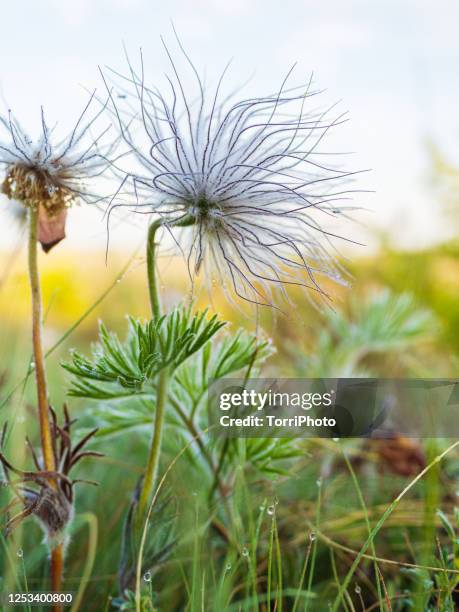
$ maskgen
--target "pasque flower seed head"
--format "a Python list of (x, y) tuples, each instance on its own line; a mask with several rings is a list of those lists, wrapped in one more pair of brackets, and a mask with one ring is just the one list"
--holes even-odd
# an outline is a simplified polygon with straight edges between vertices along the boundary
[(101, 106), (89, 117), (90, 108), (96, 103), (93, 93), (73, 128), (67, 136), (60, 138), (56, 135), (57, 124), (50, 128), (46, 122), (43, 109), (41, 109), (41, 135), (35, 140), (31, 139), (9, 109), (6, 117), (0, 117), (0, 127), (4, 133), (0, 140), (0, 165), (5, 169), (1, 189), (8, 198), (20, 203), (27, 209), (32, 208), (38, 209), (39, 219), (39, 239), (46, 252), (65, 237), (65, 224), (67, 208), (78, 201), (95, 202), (100, 198), (92, 192), (94, 180), (102, 175), (110, 165), (110, 156), (116, 146), (116, 142), (107, 138), (110, 127), (106, 125), (100, 129), (96, 126), (105, 108)]
[[(186, 255), (192, 277), (209, 261), (212, 265), (206, 276), (218, 275), (223, 285), (228, 282), (238, 296), (259, 304), (271, 303), (271, 287), (304, 286), (324, 297), (325, 293), (320, 281), (323, 275), (341, 281), (340, 266), (332, 255), (332, 239), (337, 237), (327, 226), (334, 217), (349, 209), (347, 202), (350, 191), (344, 184), (353, 173), (335, 167), (321, 147), (329, 130), (345, 121), (345, 114), (330, 117), (333, 107), (318, 111), (308, 109), (318, 92), (311, 89), (311, 80), (303, 86), (290, 87), (293, 67), (274, 93), (258, 97), (241, 97), (239, 91), (226, 96), (222, 92), (228, 65), (214, 87), (207, 87), (177, 38), (180, 50), (196, 86), (188, 91), (177, 62), (164, 44), (172, 70), (164, 88), (146, 85), (142, 55), (137, 72), (128, 58), (129, 72), (126, 77), (112, 71), (116, 86), (123, 94), (121, 102), (111, 95), (113, 112), (119, 123), (120, 132), (139, 163), (138, 171), (127, 171), (123, 185), (132, 185), (131, 202), (112, 201), (112, 207), (133, 206), (139, 212), (152, 212), (160, 218), (167, 229), (177, 226), (187, 226), (185, 241), (174, 238)], [(139, 124), (144, 133), (144, 147), (135, 130)], [(129, 97), (134, 97), (135, 104), (129, 104)]]

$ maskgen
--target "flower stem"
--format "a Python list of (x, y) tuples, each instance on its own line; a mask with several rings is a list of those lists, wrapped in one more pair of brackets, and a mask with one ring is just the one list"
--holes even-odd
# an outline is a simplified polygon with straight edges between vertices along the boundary
[[(148, 505), (153, 495), (156, 483), (160, 456), (163, 426), (168, 387), (168, 371), (166, 367), (159, 373), (157, 385), (155, 417), (152, 437), (149, 450), (146, 469), (140, 493), (136, 516), (136, 524), (139, 529), (148, 510)], [(154, 319), (159, 318), (161, 311), (156, 274), (156, 245), (155, 240), (156, 232), (161, 225), (161, 220), (157, 220), (150, 225), (148, 233), (147, 246), (147, 263), (148, 285), (152, 315)]]
[(156, 259), (155, 261), (156, 245), (155, 240), (156, 232), (161, 225), (161, 220), (157, 220), (149, 226), (147, 242), (147, 264), (148, 284), (150, 301), (152, 313), (154, 318), (158, 318), (160, 315), (160, 305), (156, 275)]
[(43, 455), (44, 467), (45, 471), (55, 471), (55, 464), (50, 423), (43, 347), (42, 330), (42, 304), (39, 273), (37, 259), (38, 208), (32, 206), (30, 210), (29, 229), (29, 244), (28, 259), (32, 306), (32, 338), (33, 344), (34, 366), (36, 381), (38, 409), (40, 430), (41, 444)]
[[(51, 550), (51, 584), (53, 592), (60, 592), (61, 588), (62, 575), (63, 571), (63, 546), (61, 543)], [(58, 606), (54, 609), (60, 610), (62, 607)]]
[[(156, 399), (156, 407), (152, 438), (150, 444), (145, 474), (142, 484), (136, 514), (136, 527), (141, 528), (143, 520), (147, 513), (149, 503), (153, 495), (157, 479), (160, 455), (164, 417), (168, 391), (169, 371), (165, 367), (158, 375)], [(150, 304), (153, 318), (158, 319), (161, 315), (161, 308), (156, 273), (156, 232), (162, 225), (162, 219), (158, 219), (149, 226), (147, 241), (147, 269)], [(194, 224), (194, 218), (187, 217), (173, 225), (177, 227), (186, 227)]]
[[(161, 309), (156, 274), (156, 242), (155, 242), (157, 230), (163, 225), (163, 219), (159, 219), (150, 224), (148, 232), (147, 243), (147, 270), (149, 295), (152, 313), (154, 318), (158, 318), (161, 313)], [(193, 225), (196, 221), (191, 217), (186, 217), (180, 221), (171, 224), (172, 227), (184, 228)]]
[(167, 396), (168, 378), (168, 373), (166, 368), (159, 374), (157, 388), (157, 396), (154, 425), (152, 438), (149, 450), (147, 464), (144, 478), (142, 484), (137, 512), (137, 518), (138, 526), (142, 527), (142, 522), (148, 510), (149, 503), (153, 495), (157, 479), (162, 437), (162, 433), (164, 421), (164, 415)]
[[(38, 412), (41, 444), (45, 471), (54, 472), (56, 468), (52, 440), (50, 421), (43, 345), (42, 330), (42, 301), (37, 257), (38, 207), (31, 207), (29, 214), (29, 229), (28, 262), (32, 304), (32, 337), (35, 375), (36, 381)], [(50, 570), (52, 590), (56, 592), (60, 592), (63, 568), (63, 549), (61, 544), (51, 549), (51, 566)], [(50, 486), (57, 487), (57, 483), (50, 479)], [(61, 610), (60, 606), (56, 606), (54, 610)]]

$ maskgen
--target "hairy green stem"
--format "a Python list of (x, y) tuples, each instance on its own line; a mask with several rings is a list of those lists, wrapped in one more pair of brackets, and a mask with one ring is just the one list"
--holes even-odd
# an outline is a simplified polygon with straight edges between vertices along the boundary
[(148, 455), (147, 464), (140, 495), (137, 514), (139, 523), (141, 525), (154, 492), (157, 478), (159, 463), (166, 402), (167, 398), (168, 376), (168, 372), (165, 368), (159, 375), (158, 380), (156, 406), (153, 433)]
[[(154, 492), (158, 473), (165, 408), (167, 399), (168, 383), (169, 377), (167, 367), (160, 372), (158, 377), (156, 399), (156, 405), (153, 432), (148, 454), (147, 464), (140, 493), (136, 516), (136, 525), (138, 529), (141, 527)], [(157, 231), (161, 225), (161, 220), (157, 220), (151, 224), (148, 231), (147, 246), (147, 265), (148, 285), (151, 309), (153, 318), (158, 319), (161, 313), (161, 309), (156, 274), (156, 245), (155, 240)]]
[(161, 312), (156, 275), (156, 260), (155, 256), (156, 252), (156, 245), (155, 240), (157, 231), (161, 225), (161, 220), (157, 220), (149, 226), (147, 242), (147, 269), (149, 296), (153, 318), (158, 318)]
[[(163, 224), (162, 219), (159, 219), (150, 224), (148, 232), (147, 243), (147, 269), (149, 296), (153, 318), (158, 318), (161, 313), (161, 309), (158, 288), (156, 273), (156, 232)], [(174, 227), (187, 227), (194, 224), (195, 220), (191, 217), (186, 217), (183, 219), (171, 225)]]
[[(163, 426), (168, 392), (169, 372), (167, 367), (160, 372), (157, 383), (156, 406), (152, 438), (149, 450), (146, 469), (140, 493), (136, 519), (137, 528), (141, 526), (155, 489), (157, 479), (160, 456)], [(156, 272), (156, 232), (162, 225), (162, 219), (158, 219), (149, 226), (147, 241), (147, 270), (150, 304), (153, 318), (158, 319), (161, 315), (161, 309)], [(194, 223), (194, 219), (188, 217), (174, 225), (178, 227), (185, 227)]]

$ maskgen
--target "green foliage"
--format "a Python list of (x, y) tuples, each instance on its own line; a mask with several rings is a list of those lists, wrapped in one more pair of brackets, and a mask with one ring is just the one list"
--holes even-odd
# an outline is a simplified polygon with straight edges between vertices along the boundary
[[(177, 539), (176, 532), (176, 522), (177, 516), (176, 499), (169, 495), (163, 495), (160, 501), (152, 509), (151, 521), (154, 526), (154, 537), (147, 538), (142, 560), (141, 575), (149, 574), (150, 580), (159, 570), (176, 544)], [(140, 480), (133, 495), (123, 528), (119, 572), (120, 588), (121, 592), (135, 588), (135, 576), (138, 547), (138, 543), (133, 523), (135, 514), (135, 510), (138, 500)]]
[[(459, 294), (459, 240), (448, 243), (419, 251), (400, 251), (387, 247), (379, 252), (378, 257), (356, 262), (354, 269), (360, 287), (379, 285), (381, 287), (390, 287), (394, 293), (408, 293), (414, 296), (416, 301), (422, 308), (430, 310), (441, 323), (441, 329), (437, 339), (442, 343), (437, 344), (435, 365), (437, 363), (439, 375), (444, 375), (447, 365), (444, 352), (459, 351), (459, 311), (457, 307)], [(457, 372), (457, 367), (453, 372)]]
[(232, 470), (236, 464), (249, 465), (252, 470), (260, 472), (265, 476), (287, 476), (291, 474), (286, 468), (286, 462), (296, 457), (300, 457), (304, 454), (294, 440), (289, 438), (248, 438), (246, 439), (230, 439), (227, 453), (225, 457), (225, 466), (227, 470)]
[(207, 392), (210, 381), (229, 376), (247, 369), (251, 369), (252, 373), (272, 354), (273, 348), (268, 340), (258, 341), (256, 337), (240, 330), (233, 336), (227, 335), (220, 340), (208, 343), (197, 358), (189, 361), (177, 370), (172, 393), (176, 401), (191, 406), (191, 413), (194, 413)]
[(72, 362), (61, 365), (75, 377), (68, 395), (102, 400), (120, 398), (151, 392), (154, 379), (161, 370), (167, 367), (174, 370), (205, 345), (226, 323), (218, 320), (217, 315), (207, 318), (207, 310), (192, 315), (191, 308), (177, 308), (168, 315), (143, 323), (133, 318), (129, 318), (129, 331), (125, 343), (121, 342), (116, 334), (108, 331), (104, 325), (100, 324), (99, 343), (94, 349), (92, 360), (75, 351), (72, 355)]
[[(74, 375), (70, 394), (101, 401), (91, 410), (91, 422), (99, 427), (99, 436), (109, 436), (145, 426), (149, 435), (155, 403), (155, 390), (151, 378), (160, 370), (158, 364), (172, 361), (158, 354), (157, 329), (163, 329), (165, 317), (161, 317), (162, 325), (150, 323), (142, 324), (131, 319), (128, 338), (124, 344), (101, 325), (100, 344), (95, 348), (93, 361), (77, 353), (73, 353), (73, 363), (63, 366)], [(234, 335), (227, 334), (222, 338), (202, 342), (220, 328), (214, 318), (210, 319), (205, 333), (198, 337), (197, 330), (204, 329), (202, 313), (192, 319), (194, 343), (190, 345), (195, 351), (192, 359), (186, 359), (191, 354), (187, 344), (182, 341), (182, 348), (176, 345), (174, 367), (168, 399), (167, 422), (176, 428), (175, 435), (165, 442), (172, 454), (176, 445), (183, 444), (189, 435), (194, 436), (207, 426), (207, 391), (211, 381), (240, 373), (253, 376), (273, 351), (271, 343), (241, 330)], [(230, 473), (236, 464), (246, 466), (267, 476), (286, 475), (285, 462), (299, 455), (298, 447), (289, 439), (261, 438), (229, 441), (221, 455), (221, 476)], [(168, 333), (177, 338), (192, 338), (180, 318), (180, 334), (174, 325), (179, 319), (176, 313), (171, 323), (165, 326), (161, 345), (167, 347), (167, 354), (171, 355)], [(222, 443), (202, 434), (204, 444), (216, 462)]]
[(371, 355), (393, 354), (408, 350), (412, 346), (432, 336), (435, 332), (438, 325), (432, 313), (417, 306), (413, 297), (407, 294), (395, 295), (385, 289), (365, 302), (352, 301), (349, 314), (341, 311), (327, 313), (323, 326), (317, 336), (313, 350), (301, 365), (303, 375), (310, 377), (370, 375), (371, 371), (362, 362)]
[[(205, 415), (205, 402), (209, 381), (236, 373), (251, 368), (253, 373), (272, 354), (273, 350), (270, 342), (266, 340), (258, 341), (255, 336), (239, 331), (233, 336), (227, 335), (219, 339), (214, 338), (200, 346), (192, 358), (182, 362), (173, 372), (168, 400), (170, 408), (167, 412), (169, 422), (174, 419), (174, 424), (184, 427), (182, 413), (176, 414), (183, 405), (185, 414), (196, 418), (201, 425)], [(126, 387), (114, 376), (111, 385), (87, 379), (88, 374), (93, 377), (93, 371), (101, 361), (106, 372), (107, 350), (102, 351), (107, 338), (115, 343), (119, 356), (126, 353), (137, 354), (137, 339), (130, 324), (130, 332), (126, 342), (122, 345), (116, 336), (108, 333), (105, 329), (99, 345), (94, 350), (95, 362), (74, 352), (72, 364), (63, 364), (65, 368), (73, 374), (70, 393), (77, 396), (100, 401), (90, 410), (91, 422), (99, 427), (99, 436), (116, 434), (134, 428), (151, 424), (156, 392), (151, 380), (146, 380), (142, 385)]]
[(92, 406), (87, 415), (92, 424), (96, 424), (98, 428), (97, 438), (114, 436), (128, 432), (128, 431), (144, 427), (151, 431), (152, 417), (155, 401), (155, 395), (152, 391), (151, 395), (144, 394), (136, 397), (134, 396), (126, 397), (123, 402), (111, 401), (101, 401)]

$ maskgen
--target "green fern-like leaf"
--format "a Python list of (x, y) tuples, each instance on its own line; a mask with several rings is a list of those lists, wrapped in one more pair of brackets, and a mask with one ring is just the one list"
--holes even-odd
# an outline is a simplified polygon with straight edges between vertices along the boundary
[(272, 354), (273, 350), (271, 343), (267, 340), (259, 341), (256, 337), (240, 329), (234, 336), (228, 335), (221, 340), (217, 340), (207, 344), (199, 354), (199, 358), (188, 361), (176, 371), (174, 382), (174, 397), (183, 404), (191, 404), (193, 413), (208, 390), (209, 381), (225, 377), (250, 368), (257, 368)]
[(129, 318), (129, 332), (125, 342), (120, 341), (117, 335), (101, 324), (99, 332), (99, 342), (94, 349), (92, 358), (88, 358), (77, 352), (72, 352), (72, 361), (61, 365), (74, 376), (69, 394), (75, 396), (102, 400), (128, 397), (152, 392), (154, 379), (161, 370), (167, 367), (173, 372), (190, 357), (204, 347), (209, 341), (225, 324), (215, 316), (207, 318), (207, 310), (192, 314), (191, 308), (177, 308), (169, 314), (154, 320), (142, 322), (133, 318)]

